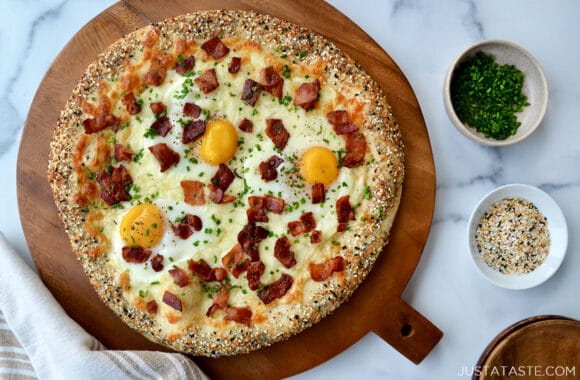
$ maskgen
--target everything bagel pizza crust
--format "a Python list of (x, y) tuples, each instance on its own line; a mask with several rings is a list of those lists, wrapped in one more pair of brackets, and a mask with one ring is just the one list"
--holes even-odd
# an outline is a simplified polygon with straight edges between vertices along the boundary
[(245, 353), (284, 340), (321, 320), (349, 298), (370, 271), (387, 241), (401, 196), (404, 168), (404, 150), (400, 131), (380, 87), (355, 62), (325, 38), (299, 26), (274, 17), (251, 12), (230, 10), (201, 12), (174, 17), (138, 30), (115, 42), (87, 68), (61, 114), (51, 141), (48, 174), (57, 208), (74, 251), (99, 296), (126, 324), (159, 344), (194, 355), (217, 356)]

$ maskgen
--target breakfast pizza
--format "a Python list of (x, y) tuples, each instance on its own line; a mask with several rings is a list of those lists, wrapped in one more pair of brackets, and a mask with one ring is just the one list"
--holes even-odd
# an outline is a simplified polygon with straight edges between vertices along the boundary
[(61, 114), (50, 147), (48, 175), (59, 213), (74, 251), (101, 299), (127, 324), (155, 342), (194, 355), (217, 356), (244, 353), (288, 338), (321, 320), (348, 299), (368, 273), (387, 242), (401, 196), (404, 167), (404, 154), (401, 134), (381, 89), (354, 61), (325, 38), (295, 24), (262, 14), (233, 10), (200, 12), (168, 19), (137, 30), (114, 43), (87, 68)]

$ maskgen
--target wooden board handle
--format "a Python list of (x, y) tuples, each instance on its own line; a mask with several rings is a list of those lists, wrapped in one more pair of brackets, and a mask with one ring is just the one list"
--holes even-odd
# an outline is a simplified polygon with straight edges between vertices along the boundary
[(381, 316), (381, 320), (377, 324), (374, 332), (415, 364), (419, 364), (432, 350), (442, 337), (444, 333), (422, 315), (401, 299), (394, 299), (385, 305), (389, 305)]

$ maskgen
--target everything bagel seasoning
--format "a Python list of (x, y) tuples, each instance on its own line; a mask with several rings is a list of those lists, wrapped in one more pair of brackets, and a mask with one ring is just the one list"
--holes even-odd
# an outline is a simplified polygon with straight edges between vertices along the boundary
[(517, 275), (529, 273), (538, 268), (544, 261), (549, 253), (550, 241), (550, 236), (546, 219), (533, 203), (521, 198), (506, 198), (493, 204), (481, 218), (476, 231), (476, 238), (478, 250), (483, 260), (488, 266), (501, 273), (511, 275)]

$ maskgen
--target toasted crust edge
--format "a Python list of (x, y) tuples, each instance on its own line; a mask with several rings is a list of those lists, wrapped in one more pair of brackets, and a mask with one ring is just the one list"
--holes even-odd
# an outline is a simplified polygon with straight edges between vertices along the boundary
[(404, 148), (401, 133), (383, 93), (377, 84), (357, 63), (325, 38), (306, 29), (275, 17), (246, 11), (220, 11), (200, 12), (171, 18), (152, 25), (165, 35), (182, 34), (199, 39), (208, 38), (217, 33), (227, 36), (233, 34), (259, 42), (267, 49), (273, 49), (280, 44), (289, 45), (294, 52), (307, 51), (307, 57), (322, 56), (330, 60), (325, 75), (328, 80), (359, 87), (364, 91), (360, 96), (371, 104), (362, 129), (371, 148), (380, 159), (371, 164), (372, 178), (370, 184), (376, 203), (363, 205), (374, 215), (372, 225), (362, 231), (347, 231), (345, 240), (350, 240), (353, 245), (341, 247), (341, 253), (347, 259), (345, 287), (332, 277), (327, 282), (328, 286), (305, 304), (296, 304), (272, 309), (269, 322), (248, 328), (244, 326), (231, 328), (227, 337), (219, 338), (212, 334), (185, 334), (171, 342), (156, 321), (151, 319), (148, 314), (135, 308), (123, 296), (123, 291), (114, 281), (108, 269), (106, 256), (93, 254), (98, 242), (85, 231), (86, 209), (75, 205), (73, 200), (76, 189), (73, 182), (72, 149), (82, 132), (82, 113), (76, 97), (95, 93), (98, 83), (114, 74), (133, 50), (140, 48), (142, 38), (150, 26), (135, 31), (112, 45), (89, 66), (75, 88), (60, 116), (50, 146), (48, 174), (58, 211), (73, 248), (93, 286), (103, 301), (128, 325), (154, 341), (176, 350), (196, 355), (212, 356), (231, 355), (249, 352), (288, 338), (317, 323), (349, 298), (371, 270), (377, 258), (388, 241), (389, 233), (400, 202), (404, 172)]

